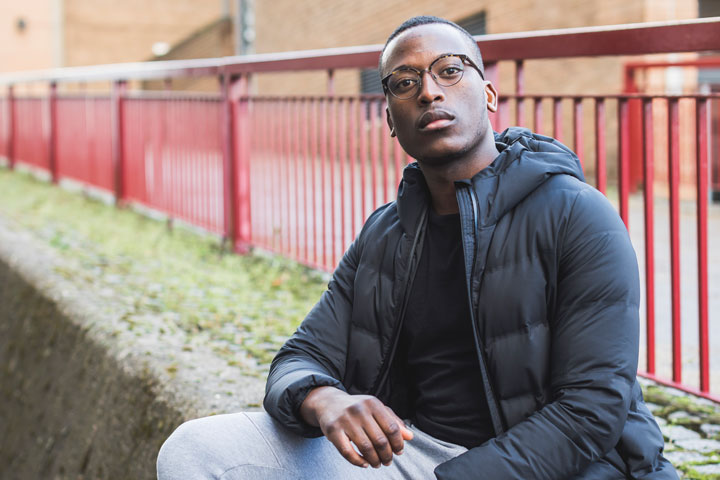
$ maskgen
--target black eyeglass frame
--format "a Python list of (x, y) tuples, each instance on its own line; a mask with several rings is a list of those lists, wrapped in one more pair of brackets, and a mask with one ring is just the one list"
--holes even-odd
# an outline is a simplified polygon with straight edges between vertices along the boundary
[[(403, 100), (408, 100), (417, 96), (422, 88), (424, 73), (428, 72), (436, 83), (441, 86), (453, 86), (460, 82), (464, 75), (464, 70), (456, 82), (449, 85), (443, 85), (439, 83), (437, 77), (432, 71), (432, 67), (439, 61), (445, 58), (453, 56), (461, 59), (462, 63), (467, 64), (476, 69), (484, 81), (485, 79), (482, 71), (478, 66), (470, 57), (464, 54), (447, 53), (440, 56), (433, 60), (427, 68), (422, 70), (418, 70), (412, 67), (403, 67), (394, 70), (380, 80), (383, 87), (384, 93), (389, 93), (396, 98)], [(388, 80), (395, 74), (402, 71), (413, 71), (418, 75), (419, 81), (415, 93), (408, 97), (398, 97), (387, 85)]]

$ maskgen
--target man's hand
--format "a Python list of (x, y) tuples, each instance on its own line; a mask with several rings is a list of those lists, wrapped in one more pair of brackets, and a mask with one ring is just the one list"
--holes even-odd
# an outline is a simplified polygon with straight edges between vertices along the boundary
[[(404, 447), (404, 441), (413, 439), (413, 433), (407, 429), (402, 421), (393, 411), (374, 396), (366, 395), (350, 395), (343, 391), (333, 387), (319, 387), (310, 392), (301, 406), (300, 412), (305, 421), (311, 425), (320, 427), (323, 433), (335, 446), (345, 459), (357, 466), (366, 467), (371, 464), (374, 468), (379, 468), (381, 463), (387, 466), (391, 464), (393, 453), (400, 455)], [(351, 443), (355, 444), (362, 455), (358, 455)]]

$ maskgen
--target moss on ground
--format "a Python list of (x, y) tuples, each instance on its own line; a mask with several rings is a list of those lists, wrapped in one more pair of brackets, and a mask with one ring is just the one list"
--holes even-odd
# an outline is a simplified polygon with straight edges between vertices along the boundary
[(128, 209), (117, 209), (100, 201), (50, 185), (27, 174), (0, 168), (0, 215), (33, 234), (61, 253), (66, 262), (56, 268), (58, 274), (92, 288), (102, 296), (122, 301), (127, 307), (122, 317), (128, 329), (137, 329), (139, 334), (147, 328), (178, 329), (203, 335), (214, 342), (214, 348), (233, 362), (239, 350), (249, 353), (257, 362), (261, 374), (280, 345), (294, 330), (325, 289), (326, 281), (323, 275), (289, 260), (267, 255), (252, 254), (241, 256), (223, 252), (219, 238), (178, 227), (169, 230), (166, 222), (152, 219)]

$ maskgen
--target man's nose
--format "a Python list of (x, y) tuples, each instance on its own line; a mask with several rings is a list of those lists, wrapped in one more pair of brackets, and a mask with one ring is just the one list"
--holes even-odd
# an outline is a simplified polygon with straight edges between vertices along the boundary
[(421, 83), (421, 87), (417, 98), (420, 103), (431, 103), (434, 101), (439, 101), (444, 100), (444, 91), (440, 85), (435, 80), (429, 71), (422, 72)]

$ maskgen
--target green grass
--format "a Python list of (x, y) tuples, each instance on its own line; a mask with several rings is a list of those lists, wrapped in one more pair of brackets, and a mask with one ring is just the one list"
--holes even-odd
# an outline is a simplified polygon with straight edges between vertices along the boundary
[(284, 340), (290, 335), (324, 290), (327, 282), (317, 272), (282, 258), (252, 254), (243, 256), (223, 253), (218, 238), (178, 228), (169, 230), (165, 222), (151, 219), (127, 209), (117, 209), (78, 193), (73, 193), (37, 180), (29, 175), (0, 168), (0, 215), (32, 233), (55, 249), (68, 261), (55, 270), (65, 277), (120, 300), (129, 306), (123, 318), (130, 330), (150, 318), (161, 318), (165, 329), (178, 328), (190, 333), (202, 333), (225, 347), (230, 354), (239, 346), (262, 364), (267, 364)]

